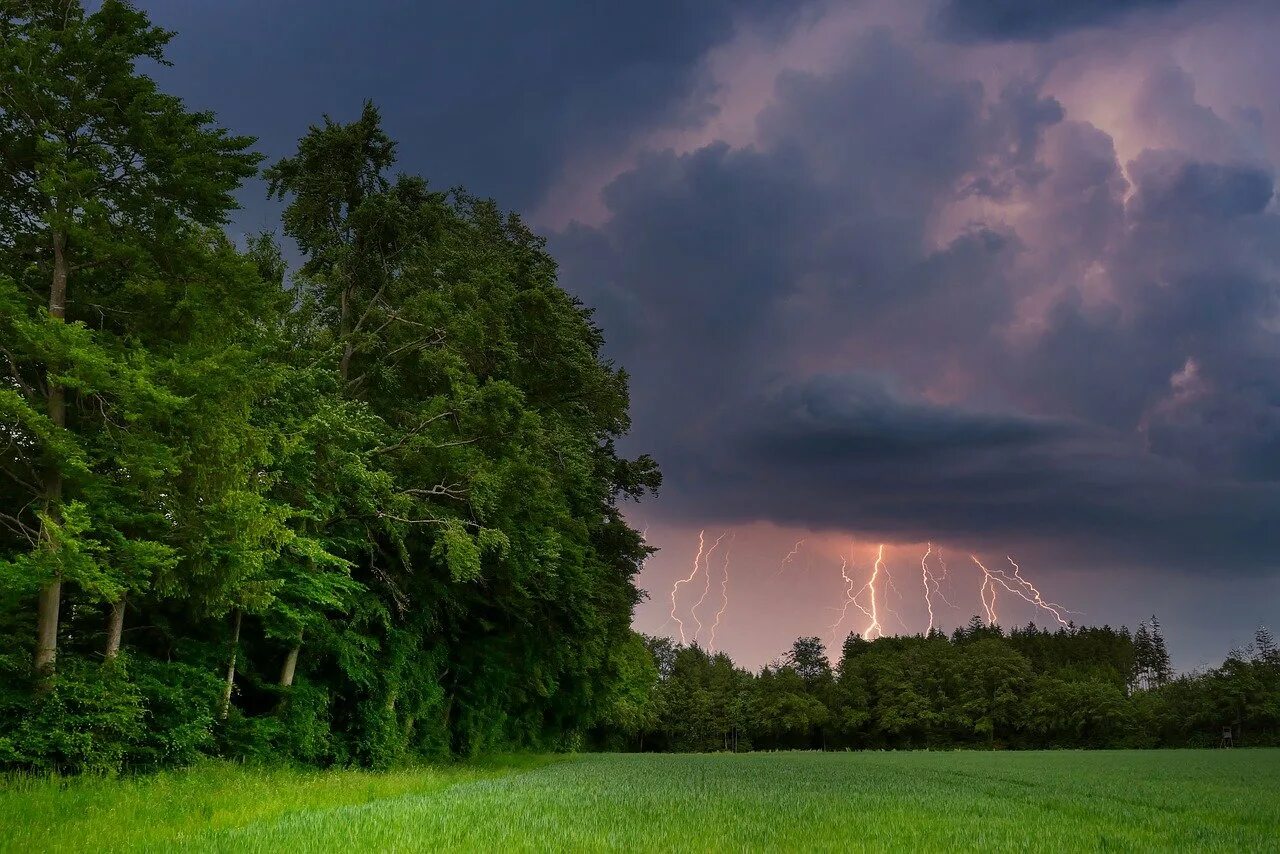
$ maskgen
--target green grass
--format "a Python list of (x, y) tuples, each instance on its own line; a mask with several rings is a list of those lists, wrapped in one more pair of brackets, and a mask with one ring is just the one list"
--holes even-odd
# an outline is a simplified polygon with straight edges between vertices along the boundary
[(214, 761), (186, 770), (115, 779), (89, 776), (67, 779), (20, 777), (0, 781), (0, 852), (161, 850), (183, 845), (208, 848), (208, 841), (222, 829), (268, 826), (291, 814), (302, 812), (327, 814), (368, 803), (389, 803), (406, 796), (428, 797), (449, 788), (552, 763), (554, 757), (512, 756), (463, 765), (446, 765), (381, 773), (357, 771), (306, 771), (283, 768), (258, 768)]
[(389, 774), (254, 772), (220, 766), (141, 780), (75, 782), (60, 790), (48, 783), (16, 785), (0, 791), (0, 846), (14, 850), (167, 849), (183, 844), (198, 850), (238, 851), (483, 850), (1045, 850), (1280, 850), (1280, 751), (1276, 750), (1225, 751), (767, 754), (688, 756), (585, 755), (561, 761), (535, 760)]

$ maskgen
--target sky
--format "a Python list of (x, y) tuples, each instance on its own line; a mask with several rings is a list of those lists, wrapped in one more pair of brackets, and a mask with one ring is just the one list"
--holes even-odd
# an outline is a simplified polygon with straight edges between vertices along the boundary
[[(886, 634), (926, 630), (929, 588), (935, 626), (947, 630), (984, 611), (980, 562), (1012, 580), (1013, 566), (1069, 621), (1131, 626), (1157, 613), (1178, 668), (1212, 666), (1260, 624), (1280, 624), (1280, 212), (1274, 187), (1280, 156), (1280, 5), (1252, 0), (859, 0), (650, 2), (645, 4), (271, 0), (146, 0), (155, 22), (177, 31), (162, 84), (237, 132), (255, 135), (269, 160), (283, 156), (322, 114), (349, 121), (371, 97), (399, 145), (400, 167), (442, 187), (461, 185), (523, 214), (548, 240), (566, 287), (595, 309), (611, 357), (631, 375), (633, 427), (623, 449), (655, 456), (665, 472), (662, 493), (626, 512), (658, 550), (643, 567), (636, 629), (699, 641), (723, 649), (751, 668), (775, 659), (800, 634), (832, 641), (869, 627), (867, 594), (845, 606), (876, 572), (877, 620)], [(999, 623), (1057, 625), (1056, 617), (1014, 579), (995, 589)], [(250, 184), (235, 229), (276, 228), (277, 210)], [(694, 571), (700, 531), (706, 548), (723, 539), (671, 602), (672, 585)]]

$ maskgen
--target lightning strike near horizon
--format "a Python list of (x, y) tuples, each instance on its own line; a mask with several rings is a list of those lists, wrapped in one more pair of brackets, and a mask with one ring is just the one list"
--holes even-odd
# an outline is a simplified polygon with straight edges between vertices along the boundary
[(670, 594), (671, 604), (670, 619), (676, 622), (682, 644), (686, 643), (686, 638), (683, 621), (677, 615), (677, 596), (680, 585), (690, 583), (696, 575), (703, 556), (705, 528), (698, 533), (699, 543), (692, 570), (687, 578), (679, 579), (674, 583)]
[[(951, 608), (957, 607), (950, 602), (941, 590), (941, 581), (946, 578), (947, 566), (942, 554), (941, 548), (935, 550), (930, 541), (927, 545), (927, 550), (921, 560), (922, 572), (922, 582), (929, 619), (925, 634), (928, 635), (932, 630), (935, 619), (935, 614), (932, 601), (934, 596)], [(942, 568), (942, 576), (935, 575), (929, 564), (931, 554)]]
[(869, 601), (869, 608), (863, 608), (864, 613), (869, 617), (870, 621), (863, 631), (863, 637), (868, 640), (873, 640), (883, 635), (883, 630), (878, 619), (877, 598), (877, 591), (876, 584), (880, 572), (884, 567), (884, 544), (879, 544), (877, 557), (873, 565), (872, 575), (863, 589), (868, 593)]
[(861, 605), (856, 602), (854, 587), (855, 581), (848, 573), (848, 561), (842, 554), (840, 558), (841, 562), (840, 572), (846, 587), (845, 594), (846, 598), (842, 606), (839, 610), (839, 618), (829, 627), (833, 633), (832, 649), (834, 649), (838, 640), (838, 630), (846, 618), (849, 606), (853, 604), (861, 609)]
[(982, 602), (989, 626), (994, 625), (998, 619), (996, 608), (996, 589), (991, 571), (971, 553), (971, 560), (979, 567), (983, 574), (983, 581), (980, 591)]
[(803, 538), (795, 543), (791, 550), (783, 559), (778, 569), (774, 574), (774, 578), (780, 575), (797, 555), (802, 545), (803, 545), (807, 539)]
[(996, 584), (1025, 601), (1052, 615), (1057, 622), (1065, 628), (1070, 624), (1061, 615), (1067, 608), (1056, 603), (1047, 601), (1043, 598), (1038, 589), (1021, 575), (1019, 566), (1010, 556), (1005, 556), (1014, 569), (1013, 577), (1009, 576), (999, 569), (989, 569), (975, 557), (970, 555), (974, 562), (982, 569), (984, 576), (982, 591), (983, 603), (988, 615), (988, 624), (994, 624), (998, 619), (995, 608)]
[(715, 634), (728, 605), (729, 600), (728, 591), (731, 547), (736, 534), (730, 534), (730, 541), (726, 545), (723, 566), (723, 574), (721, 584), (722, 604), (717, 612), (709, 634), (708, 652), (715, 652)]
[(935, 584), (934, 589), (934, 593), (950, 608), (955, 609), (958, 607), (948, 599), (941, 589), (941, 581), (948, 581), (948, 587), (950, 587), (948, 575), (949, 570), (941, 548), (937, 549), (937, 562), (942, 568), (942, 575), (934, 577)]
[(1030, 598), (1022, 593), (1018, 593), (1021, 597), (1051, 614), (1061, 626), (1068, 627), (1068, 622), (1062, 618), (1061, 611), (1067, 611), (1064, 607), (1055, 603), (1044, 600), (1039, 590), (1020, 574), (1020, 567), (1010, 556), (1006, 555), (1006, 559), (1013, 567), (1015, 580), (1032, 593)]
[(704, 575), (704, 589), (701, 596), (691, 609), (690, 614), (696, 625), (693, 640), (696, 644), (703, 627), (702, 621), (697, 614), (697, 609), (701, 607), (709, 594), (710, 584), (709, 564), (711, 556), (715, 551), (728, 533), (727, 531), (721, 534), (706, 552), (703, 559)]
[(922, 582), (928, 615), (928, 625), (925, 634), (928, 635), (932, 632), (934, 620), (934, 615), (930, 585), (932, 578), (928, 565), (928, 558), (933, 552), (932, 542), (927, 543), (927, 550), (921, 560), (922, 574)]

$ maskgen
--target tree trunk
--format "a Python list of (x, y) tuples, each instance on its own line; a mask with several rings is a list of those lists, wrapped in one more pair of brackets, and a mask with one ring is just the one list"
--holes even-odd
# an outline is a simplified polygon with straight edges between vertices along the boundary
[[(55, 667), (62, 579), (60, 572), (40, 586), (37, 605), (36, 642), (33, 665), (37, 674), (50, 674)], [(53, 271), (50, 289), (49, 312), (52, 318), (60, 322), (65, 321), (68, 269), (65, 253), (65, 235), (56, 229), (53, 234)], [(44, 478), (45, 512), (49, 518), (56, 520), (62, 497), (62, 474), (55, 464), (46, 469)], [(51, 377), (47, 377), (47, 414), (55, 428), (64, 428), (66, 424), (65, 391)], [(50, 545), (51, 537), (47, 531), (41, 531), (41, 541), (44, 546)]]
[(34, 668), (37, 674), (48, 675), (52, 673), (56, 658), (61, 589), (61, 579), (56, 577), (40, 587), (37, 606), (37, 642), (34, 659)]
[(118, 601), (114, 603), (109, 617), (104, 657), (106, 661), (112, 661), (120, 650), (126, 603), (126, 594), (122, 594)]
[(227, 719), (233, 690), (242, 615), (241, 609), (236, 609), (235, 614), (233, 631), (225, 686), (219, 715), (220, 719)]
[(282, 688), (289, 688), (293, 683), (295, 677), (296, 667), (301, 646), (301, 637), (289, 651), (282, 666), (279, 684)]

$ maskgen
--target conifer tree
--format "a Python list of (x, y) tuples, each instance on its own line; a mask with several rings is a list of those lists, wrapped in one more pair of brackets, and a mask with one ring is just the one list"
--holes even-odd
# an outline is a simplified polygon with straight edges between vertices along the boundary
[(1153, 614), (1151, 618), (1150, 649), (1150, 682), (1157, 687), (1165, 685), (1172, 676), (1171, 662), (1161, 630), (1159, 620)]
[(1133, 640), (1134, 650), (1134, 666), (1132, 679), (1134, 687), (1144, 690), (1151, 687), (1152, 675), (1154, 671), (1154, 645), (1152, 636), (1145, 620), (1140, 623)]

